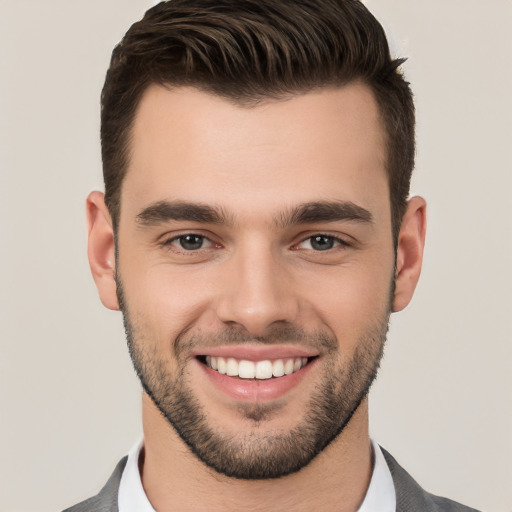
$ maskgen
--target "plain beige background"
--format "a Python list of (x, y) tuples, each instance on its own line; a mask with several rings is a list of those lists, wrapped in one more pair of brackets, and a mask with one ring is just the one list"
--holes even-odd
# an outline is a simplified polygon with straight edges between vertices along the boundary
[[(0, 511), (56, 511), (98, 491), (117, 461), (140, 435), (140, 390), (126, 351), (120, 315), (101, 308), (86, 261), (84, 199), (89, 190), (102, 187), (99, 139), (99, 95), (111, 50), (131, 23), (152, 3), (147, 0), (24, 0), (0, 0)], [(404, 68), (416, 95), (418, 118), (418, 160), (413, 192), (424, 195), (429, 203), (429, 229), (423, 276), (412, 305), (404, 312), (394, 316), (384, 363), (371, 400), (371, 431), (427, 489), (490, 512), (512, 512), (512, 416), (511, 412), (512, 314), (512, 2), (508, 0), (374, 0), (368, 3), (390, 32), (396, 52), (410, 57)]]

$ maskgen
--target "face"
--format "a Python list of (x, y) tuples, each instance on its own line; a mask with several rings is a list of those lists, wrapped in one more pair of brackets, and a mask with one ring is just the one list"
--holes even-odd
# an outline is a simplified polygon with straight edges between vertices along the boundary
[(374, 96), (363, 84), (352, 84), (342, 88), (310, 93), (281, 101), (268, 101), (251, 108), (238, 107), (220, 98), (187, 87), (170, 91), (154, 85), (142, 98), (134, 124), (129, 168), (121, 192), (116, 279), (132, 358), (145, 390), (189, 448), (206, 464), (225, 475), (241, 478), (272, 478), (291, 473), (306, 465), (342, 432), (368, 391), (381, 359), (391, 304), (395, 257), (393, 247), (384, 137)]

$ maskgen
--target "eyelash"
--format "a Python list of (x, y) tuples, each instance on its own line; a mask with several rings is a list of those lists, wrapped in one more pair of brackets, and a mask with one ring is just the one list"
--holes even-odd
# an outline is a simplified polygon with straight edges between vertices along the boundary
[[(302, 239), (291, 248), (294, 250), (311, 250), (318, 253), (329, 252), (338, 248), (344, 248), (349, 247), (352, 245), (345, 240), (336, 236), (324, 233), (316, 233)], [(201, 245), (206, 241), (210, 243), (214, 248), (219, 248), (222, 246), (214, 242), (205, 235), (191, 232), (189, 233), (184, 233), (170, 238), (163, 241), (161, 245), (164, 247), (169, 247), (173, 246), (173, 243), (188, 237), (196, 237), (201, 239)], [(317, 239), (321, 238), (328, 239), (334, 245), (323, 250), (320, 249), (316, 250), (313, 247), (306, 249), (302, 249), (298, 247), (308, 241), (312, 247), (315, 238)], [(200, 247), (197, 249), (187, 249), (183, 247), (175, 247), (174, 245), (176, 251), (185, 254), (190, 254), (197, 253), (211, 247)]]
[(297, 244), (294, 245), (295, 250), (302, 250), (296, 247), (300, 245), (308, 241), (309, 241), (310, 245), (313, 245), (313, 240), (322, 238), (327, 239), (333, 244), (333, 246), (323, 250), (307, 249), (308, 250), (312, 250), (315, 252), (328, 252), (340, 247), (343, 248), (349, 247), (352, 245), (345, 240), (339, 237), (332, 235), (324, 233), (316, 233), (303, 239)]
[[(205, 235), (197, 233), (189, 232), (191, 233), (184, 233), (170, 238), (163, 241), (161, 245), (164, 247), (169, 247), (173, 246), (173, 242), (177, 242), (181, 239), (184, 239), (188, 237), (194, 237), (201, 238), (202, 244), (207, 241), (214, 246), (220, 247), (220, 244), (217, 244)], [(186, 249), (183, 247), (175, 247), (175, 251), (187, 254), (191, 254), (200, 252), (202, 250), (208, 248), (201, 247), (195, 250), (191, 249)]]

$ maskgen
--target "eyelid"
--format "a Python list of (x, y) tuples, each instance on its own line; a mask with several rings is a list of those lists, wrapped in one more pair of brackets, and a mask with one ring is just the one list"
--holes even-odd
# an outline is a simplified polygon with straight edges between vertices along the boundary
[[(167, 233), (161, 237), (157, 244), (165, 248), (171, 246), (178, 252), (186, 253), (190, 254), (213, 248), (222, 248), (223, 244), (215, 240), (214, 236), (206, 234), (200, 230), (184, 230), (180, 232)], [(339, 247), (351, 247), (356, 243), (349, 234), (343, 236), (338, 233), (334, 234), (326, 231), (311, 231), (308, 233), (302, 233), (297, 237), (299, 241), (292, 243), (291, 250), (300, 250), (300, 245), (315, 237), (323, 236), (333, 239), (335, 243), (334, 247), (325, 251), (326, 252), (331, 251)], [(187, 250), (172, 244), (181, 238), (190, 235), (199, 237), (208, 242), (208, 246), (193, 250)], [(312, 248), (304, 249), (322, 253)]]
[[(166, 249), (172, 247), (175, 252), (186, 254), (191, 254), (196, 253), (213, 248), (220, 248), (221, 244), (212, 239), (212, 237), (198, 230), (183, 230), (181, 232), (163, 235), (157, 244)], [(187, 250), (172, 243), (186, 236), (194, 236), (201, 237), (205, 241), (209, 242), (207, 247), (202, 247), (196, 250)]]
[[(300, 250), (299, 246), (305, 242), (315, 237), (327, 237), (332, 239), (337, 243), (334, 247), (324, 252), (332, 251), (338, 247), (349, 247), (353, 246), (354, 242), (350, 240), (353, 238), (348, 235), (342, 237), (339, 233), (335, 234), (327, 232), (311, 232), (307, 234), (301, 234), (300, 240), (292, 245), (292, 249)], [(316, 251), (311, 248), (303, 250), (311, 250), (317, 252), (323, 252), (321, 251)]]
[(201, 238), (202, 245), (199, 249), (193, 250), (188, 250), (182, 247), (177, 246), (178, 250), (182, 250), (185, 252), (197, 252), (201, 250), (206, 249), (212, 246), (214, 244), (207, 236), (190, 233), (178, 236), (171, 238), (167, 243), (172, 246), (175, 242), (179, 243), (179, 240), (188, 236), (192, 236), (196, 237)]

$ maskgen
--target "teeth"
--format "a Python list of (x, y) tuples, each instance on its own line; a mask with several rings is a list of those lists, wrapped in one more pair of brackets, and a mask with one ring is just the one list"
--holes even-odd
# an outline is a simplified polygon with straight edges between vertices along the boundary
[(285, 375), (289, 375), (299, 370), (307, 364), (308, 360), (305, 356), (292, 359), (278, 359), (273, 361), (265, 360), (255, 362), (246, 360), (238, 360), (234, 358), (227, 358), (211, 356), (207, 355), (205, 359), (206, 365), (222, 374), (234, 377), (239, 377), (245, 379), (259, 379), (263, 380)]
[(285, 361), (284, 365), (284, 369), (285, 375), (289, 375), (289, 374), (293, 373), (294, 369), (294, 361), (293, 359), (289, 359)]
[(228, 358), (226, 362), (226, 375), (231, 376), (238, 376), (239, 368), (238, 362), (233, 358)]
[(255, 375), (256, 370), (255, 365), (252, 361), (242, 360), (238, 365), (238, 371), (236, 375), (242, 378), (252, 379), (256, 376)]
[(273, 364), (273, 376), (276, 377), (280, 377), (284, 375), (284, 364), (283, 360), (275, 360)]
[(226, 374), (226, 362), (224, 358), (217, 357), (217, 364), (219, 373), (224, 374)]
[(255, 376), (258, 379), (270, 379), (273, 375), (273, 366), (272, 361), (266, 360), (264, 361), (260, 361), (256, 363)]

